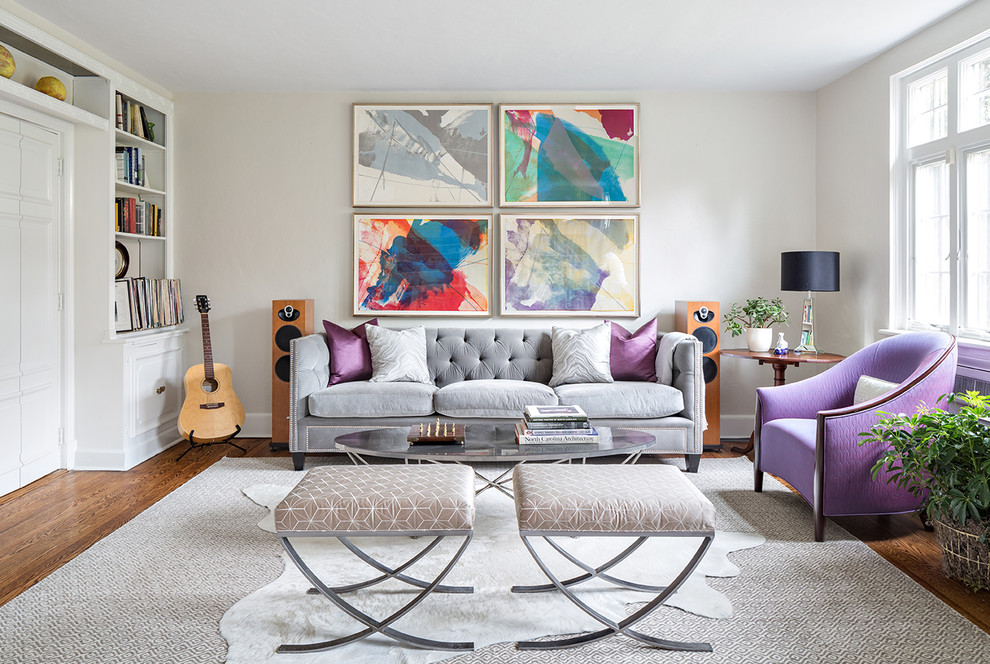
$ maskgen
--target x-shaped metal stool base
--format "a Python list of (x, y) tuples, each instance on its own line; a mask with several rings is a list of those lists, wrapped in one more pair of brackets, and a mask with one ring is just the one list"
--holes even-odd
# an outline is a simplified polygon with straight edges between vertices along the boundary
[[(597, 567), (592, 567), (579, 560), (544, 533), (520, 533), (523, 542), (538, 565), (552, 583), (532, 586), (513, 586), (511, 591), (517, 593), (532, 593), (558, 590), (573, 603), (597, 621), (605, 625), (606, 629), (566, 638), (560, 638), (544, 641), (523, 641), (517, 643), (517, 648), (525, 650), (544, 650), (568, 648), (583, 645), (619, 633), (652, 646), (670, 650), (712, 652), (710, 643), (673, 641), (656, 638), (630, 628), (649, 615), (680, 587), (694, 570), (709, 548), (715, 533), (697, 533), (705, 538), (688, 564), (668, 586), (650, 586), (632, 582), (604, 573), (626, 558), (637, 549), (650, 537), (664, 534), (642, 534), (632, 544), (610, 560)], [(658, 593), (655, 598), (633, 614), (620, 621), (615, 621), (600, 613), (575, 595), (570, 588), (595, 578), (626, 588), (641, 591)], [(542, 537), (549, 545), (566, 559), (585, 571), (585, 573), (565, 580), (558, 579), (537, 553), (528, 538), (532, 536)], [(588, 536), (589, 532), (555, 532), (554, 536)]]
[[(314, 586), (308, 593), (316, 592), (325, 596), (339, 608), (367, 628), (340, 638), (312, 644), (283, 644), (276, 649), (279, 653), (324, 651), (339, 647), (377, 633), (384, 635), (406, 645), (433, 650), (460, 651), (474, 650), (474, 642), (453, 642), (439, 641), (411, 635), (388, 626), (406, 614), (434, 591), (441, 593), (473, 593), (473, 586), (447, 586), (440, 583), (454, 567), (466, 549), (472, 538), (471, 532), (464, 534), (464, 541), (443, 570), (431, 581), (425, 581), (402, 573), (426, 555), (444, 539), (445, 535), (438, 535), (416, 555), (395, 568), (388, 567), (359, 548), (345, 536), (337, 535), (337, 539), (359, 558), (383, 574), (367, 580), (345, 586), (329, 587), (305, 564), (287, 537), (280, 537), (281, 542), (292, 560)], [(395, 579), (422, 589), (413, 599), (392, 614), (380, 621), (359, 610), (342, 598), (340, 594), (373, 586), (388, 579)]]

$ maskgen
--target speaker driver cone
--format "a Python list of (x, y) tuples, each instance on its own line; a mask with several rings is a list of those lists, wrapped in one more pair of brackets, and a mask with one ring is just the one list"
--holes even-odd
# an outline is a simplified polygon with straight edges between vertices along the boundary
[(712, 328), (703, 326), (694, 330), (692, 334), (702, 342), (703, 352), (704, 354), (710, 353), (715, 349), (718, 343), (718, 335)]
[(286, 325), (278, 329), (275, 334), (275, 343), (278, 349), (284, 352), (289, 352), (291, 340), (303, 336), (300, 329), (291, 325)]

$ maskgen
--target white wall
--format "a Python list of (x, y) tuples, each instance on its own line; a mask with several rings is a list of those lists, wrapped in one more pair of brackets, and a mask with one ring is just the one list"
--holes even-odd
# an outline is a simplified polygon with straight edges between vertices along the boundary
[(840, 293), (820, 295), (816, 300), (819, 339), (824, 339), (839, 352), (848, 353), (876, 340), (878, 330), (889, 326), (890, 164), (890, 77), (975, 35), (990, 28), (990, 0), (978, 0), (929, 29), (913, 37), (817, 92), (817, 248), (841, 251), (842, 289)]
[[(270, 307), (272, 299), (314, 298), (318, 323), (325, 318), (344, 324), (357, 324), (351, 316), (351, 104), (357, 102), (523, 102), (554, 101), (637, 102), (641, 103), (642, 164), (641, 249), (641, 319), (624, 321), (632, 328), (659, 314), (661, 329), (672, 329), (674, 299), (715, 299), (725, 303), (759, 295), (779, 294), (779, 252), (812, 247), (814, 242), (815, 112), (812, 93), (599, 92), (597, 93), (444, 93), (180, 94), (175, 97), (176, 181), (176, 273), (182, 277), (188, 312), (195, 294), (208, 293), (214, 306), (210, 316), (215, 361), (231, 365), (236, 390), (249, 414), (247, 433), (258, 435), (270, 412)], [(746, 436), (751, 429), (754, 386), (771, 384), (771, 370), (747, 361), (723, 359), (723, 412), (729, 415), (727, 435)], [(591, 325), (594, 319), (502, 319), (487, 320), (392, 318), (386, 325)], [(201, 341), (195, 319), (187, 343), (187, 361), (201, 361)], [(800, 310), (801, 294), (784, 294), (792, 310)], [(796, 346), (797, 332), (790, 330), (791, 343)]]

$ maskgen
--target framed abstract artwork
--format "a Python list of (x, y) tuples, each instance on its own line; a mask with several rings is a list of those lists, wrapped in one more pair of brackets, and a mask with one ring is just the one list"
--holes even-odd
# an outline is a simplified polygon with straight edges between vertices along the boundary
[(487, 207), (492, 206), (493, 105), (450, 104), (446, 105), (377, 105), (355, 104), (353, 108), (353, 206), (360, 207)]
[(596, 215), (562, 216), (504, 215), (500, 216), (502, 281), (501, 296), (502, 315), (559, 316), (578, 316), (599, 315), (635, 317), (639, 315), (638, 215)]
[(491, 216), (477, 216), (387, 217), (355, 214), (354, 219), (354, 315), (489, 316), (491, 291), (490, 242)]
[(635, 207), (640, 205), (639, 104), (618, 105), (500, 105), (501, 176), (500, 201), (501, 206), (536, 206), (567, 207), (582, 206)]

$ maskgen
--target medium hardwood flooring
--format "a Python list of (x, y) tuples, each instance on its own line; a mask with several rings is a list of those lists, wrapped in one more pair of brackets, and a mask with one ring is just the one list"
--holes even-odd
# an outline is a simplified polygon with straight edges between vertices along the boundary
[[(181, 443), (128, 471), (57, 471), (24, 488), (0, 498), (0, 605), (5, 604), (224, 456), (241, 456), (241, 452), (229, 446), (219, 445), (191, 451), (177, 464), (176, 459), (188, 447)], [(990, 591), (973, 592), (941, 574), (939, 549), (932, 533), (925, 530), (916, 516), (895, 515), (878, 517), (845, 517), (834, 520), (984, 631), (990, 634)], [(285, 457), (287, 466), (291, 463), (287, 451), (270, 452), (268, 439), (240, 439), (239, 443), (250, 457)], [(705, 458), (726, 458), (740, 455), (727, 452), (705, 454)], [(808, 527), (812, 528), (812, 516), (809, 508)]]

